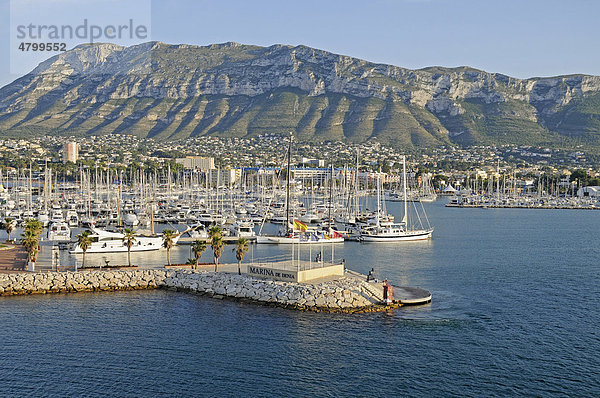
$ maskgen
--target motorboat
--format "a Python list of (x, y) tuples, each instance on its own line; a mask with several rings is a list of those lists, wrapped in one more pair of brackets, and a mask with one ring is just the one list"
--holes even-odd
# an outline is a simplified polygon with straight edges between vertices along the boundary
[(55, 221), (50, 224), (47, 233), (47, 240), (52, 241), (71, 241), (71, 230), (67, 222), (63, 221)]
[(40, 211), (39, 210), (37, 218), (40, 223), (41, 223), (43, 227), (47, 227), (49, 223), (49, 216), (47, 211), (42, 211), (44, 210)]
[(191, 238), (196, 239), (204, 238), (204, 239), (208, 238), (208, 233), (204, 224), (199, 223), (191, 226), (188, 226), (187, 230), (188, 232), (187, 233)]
[[(127, 252), (128, 248), (123, 240), (124, 234), (117, 232), (111, 232), (96, 228), (91, 228), (91, 233), (90, 237), (92, 242), (86, 253), (108, 253)], [(150, 236), (136, 235), (134, 243), (131, 248), (131, 252), (159, 250), (162, 246), (163, 240), (162, 236)], [(82, 254), (83, 251), (77, 242), (69, 252), (72, 254)], [(177, 234), (172, 241), (176, 244), (182, 234)]]
[(253, 238), (257, 235), (254, 230), (254, 226), (255, 226), (253, 222), (249, 220), (241, 220), (237, 221), (230, 226), (230, 236), (233, 236), (241, 238)]
[(136, 226), (139, 224), (139, 220), (136, 214), (134, 213), (128, 213), (124, 215), (123, 220), (124, 224), (128, 226)]
[(69, 225), (69, 227), (77, 227), (79, 224), (79, 218), (77, 212), (74, 210), (68, 210), (66, 214), (66, 218)]

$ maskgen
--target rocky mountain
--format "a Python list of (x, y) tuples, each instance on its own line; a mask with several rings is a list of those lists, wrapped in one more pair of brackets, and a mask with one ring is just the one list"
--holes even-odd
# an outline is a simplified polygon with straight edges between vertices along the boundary
[(286, 133), (292, 130), (299, 139), (309, 141), (342, 140), (357, 142), (375, 140), (405, 148), (453, 143), (465, 146), (475, 144), (548, 144), (570, 142), (600, 145), (600, 76), (575, 75), (544, 78), (519, 79), (466, 67), (452, 68), (433, 67), (415, 70), (365, 61), (303, 46), (276, 45), (265, 47), (227, 43), (201, 47), (151, 42), (129, 47), (107, 44), (85, 44), (48, 59), (27, 75), (0, 89), (0, 132), (12, 134), (94, 134), (123, 133), (163, 140), (172, 140), (195, 136), (211, 135), (240, 137), (265, 133)]

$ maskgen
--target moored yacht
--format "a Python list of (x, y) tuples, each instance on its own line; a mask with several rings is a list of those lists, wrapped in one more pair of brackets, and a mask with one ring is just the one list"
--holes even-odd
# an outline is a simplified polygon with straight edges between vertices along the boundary
[(254, 223), (250, 220), (239, 220), (230, 226), (230, 236), (233, 236), (241, 238), (253, 238), (257, 235), (254, 231)]
[[(432, 237), (433, 228), (429, 226), (427, 221), (427, 226), (424, 226), (420, 216), (418, 218), (421, 225), (417, 228), (414, 224), (409, 223), (408, 215), (406, 177), (406, 161), (403, 157), (403, 182), (404, 212), (402, 222), (398, 223), (393, 223), (393, 217), (387, 216), (380, 211), (380, 182), (378, 179), (378, 210), (374, 217), (369, 219), (367, 226), (361, 228), (360, 233), (359, 240), (366, 242), (379, 242), (428, 240)], [(425, 220), (427, 220), (426, 215), (423, 213)]]
[(67, 222), (61, 221), (56, 221), (51, 223), (48, 229), (47, 234), (47, 239), (50, 241), (71, 241), (71, 230)]
[[(92, 233), (90, 236), (92, 243), (85, 253), (107, 253), (126, 252), (129, 250), (123, 241), (124, 234), (116, 232), (111, 232), (95, 228), (91, 228)], [(131, 248), (131, 252), (159, 250), (162, 246), (163, 240), (162, 236), (150, 236), (136, 235), (134, 244)], [(83, 251), (77, 242), (69, 252), (72, 254), (82, 254)], [(179, 234), (173, 239), (176, 244), (182, 234)]]
[(418, 230), (408, 230), (405, 223), (388, 223), (390, 224), (368, 227), (365, 228), (361, 231), (360, 240), (366, 242), (378, 242), (401, 241), (407, 241), (424, 240), (432, 238), (433, 228)]
[(79, 218), (77, 212), (74, 210), (68, 210), (66, 214), (67, 221), (70, 227), (77, 227), (79, 224)]

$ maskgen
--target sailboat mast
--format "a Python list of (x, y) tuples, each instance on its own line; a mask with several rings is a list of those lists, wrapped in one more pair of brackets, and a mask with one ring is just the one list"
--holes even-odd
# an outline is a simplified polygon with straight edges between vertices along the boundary
[(332, 208), (333, 182), (333, 164), (331, 164), (331, 174), (329, 190), (329, 194), (328, 215), (328, 227), (331, 228), (332, 222)]
[(403, 189), (404, 207), (403, 222), (406, 223), (407, 221), (407, 187), (406, 166), (406, 156), (403, 156)]
[(359, 186), (359, 151), (357, 148), (356, 163), (355, 179), (354, 194), (354, 215), (355, 219), (357, 218), (360, 211), (359, 204), (359, 198), (358, 194)]
[(291, 154), (291, 148), (293, 136), (294, 135), (290, 134), (290, 139), (288, 148), (287, 161), (287, 168), (286, 175), (287, 179), (286, 198), (286, 231), (289, 230), (289, 225), (290, 225), (289, 221), (290, 199), (290, 176)]

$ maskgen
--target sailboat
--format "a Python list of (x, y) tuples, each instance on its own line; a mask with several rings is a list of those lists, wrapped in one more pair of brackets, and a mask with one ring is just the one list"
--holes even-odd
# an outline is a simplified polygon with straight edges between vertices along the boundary
[(343, 235), (336, 231), (330, 228), (328, 229), (318, 230), (315, 228), (309, 228), (308, 225), (295, 218), (293, 221), (293, 227), (287, 233), (276, 236), (257, 236), (257, 243), (274, 244), (311, 244), (334, 243), (343, 243), (344, 239)]
[(360, 233), (360, 240), (366, 242), (380, 242), (403, 241), (409, 241), (426, 240), (432, 238), (433, 228), (428, 225), (427, 227), (415, 228), (415, 226), (409, 224), (408, 215), (407, 196), (406, 163), (405, 157), (403, 157), (403, 174), (404, 212), (402, 221), (399, 223), (395, 223), (382, 217), (379, 209), (380, 205), (379, 201), (381, 188), (379, 178), (378, 181), (378, 210), (374, 220), (374, 225), (368, 226), (363, 228)]
[[(308, 225), (297, 219), (294, 219), (292, 224), (290, 221), (290, 177), (291, 155), (291, 147), (294, 136), (290, 136), (290, 140), (288, 148), (287, 163), (287, 183), (286, 196), (285, 219), (285, 230), (274, 236), (260, 235), (256, 237), (256, 242), (260, 244), (313, 244), (336, 243), (343, 243), (344, 239), (343, 235), (331, 228), (331, 224), (326, 228), (320, 231), (308, 227)], [(332, 169), (331, 179), (333, 180), (333, 167)]]

